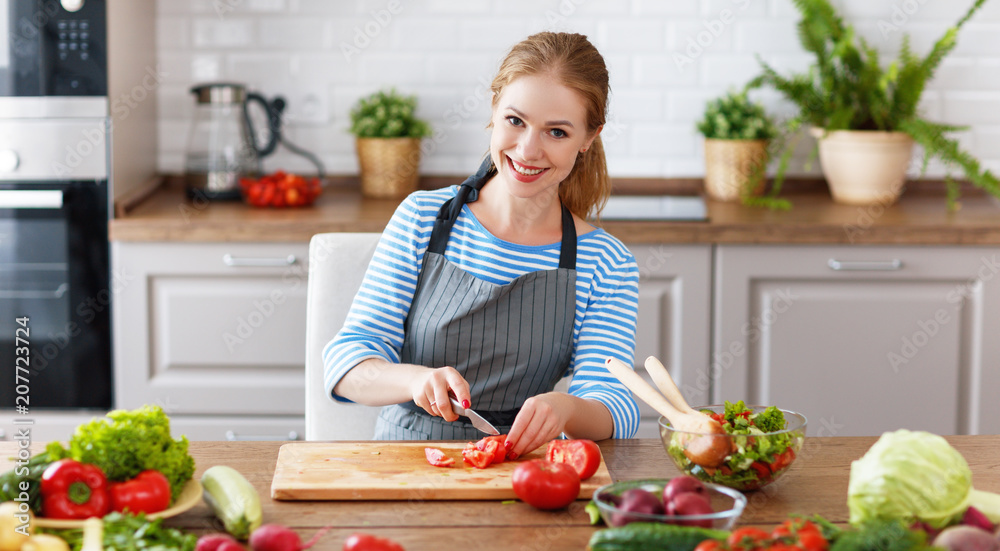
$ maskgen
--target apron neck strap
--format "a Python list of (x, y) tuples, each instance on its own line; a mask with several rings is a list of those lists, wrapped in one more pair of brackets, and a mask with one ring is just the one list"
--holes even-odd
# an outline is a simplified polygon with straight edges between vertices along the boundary
[[(452, 229), (460, 214), (464, 205), (478, 200), (479, 191), (491, 177), (497, 174), (497, 170), (488, 156), (483, 162), (477, 172), (468, 178), (460, 185), (455, 197), (445, 202), (440, 209), (437, 215), (429, 243), (428, 252), (444, 254)], [(574, 270), (576, 266), (577, 246), (577, 235), (574, 221), (571, 213), (565, 205), (561, 205), (562, 215), (562, 236), (559, 268)]]

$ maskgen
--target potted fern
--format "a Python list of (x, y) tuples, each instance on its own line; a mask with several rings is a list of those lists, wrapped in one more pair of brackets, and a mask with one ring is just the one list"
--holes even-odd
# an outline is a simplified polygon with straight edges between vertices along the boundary
[(416, 190), (418, 186), (421, 138), (431, 135), (430, 125), (415, 116), (417, 101), (415, 96), (402, 96), (393, 89), (388, 91), (383, 90), (360, 99), (351, 112), (351, 133), (355, 135), (360, 169), (361, 191), (364, 196), (375, 198), (401, 198)]
[[(918, 57), (910, 48), (909, 37), (904, 34), (899, 57), (886, 67), (882, 66), (878, 51), (854, 33), (853, 27), (845, 25), (828, 0), (794, 0), (802, 17), (798, 24), (798, 34), (803, 47), (816, 57), (809, 72), (784, 76), (759, 59), (764, 71), (747, 86), (772, 86), (798, 107), (798, 113), (787, 125), (793, 131), (803, 124), (812, 124), (811, 132), (817, 137), (821, 166), (835, 201), (850, 204), (892, 204), (901, 193), (915, 142), (924, 148), (924, 168), (930, 158), (938, 158), (950, 169), (959, 168), (974, 185), (1000, 197), (999, 180), (968, 153), (961, 150), (957, 141), (947, 135), (960, 127), (928, 121), (918, 114), (917, 107), (926, 85), (945, 56), (955, 47), (958, 31), (986, 1), (977, 0), (957, 23), (948, 29), (924, 58)], [(954, 209), (959, 187), (950, 175), (946, 178), (949, 207)], [(783, 154), (776, 178), (779, 183), (795, 142)]]
[(749, 100), (746, 91), (732, 91), (708, 102), (704, 113), (696, 128), (704, 137), (705, 173), (705, 189), (707, 194), (714, 199), (722, 201), (746, 200), (762, 193), (768, 157), (767, 149), (769, 141), (777, 135), (775, 125), (762, 106)]

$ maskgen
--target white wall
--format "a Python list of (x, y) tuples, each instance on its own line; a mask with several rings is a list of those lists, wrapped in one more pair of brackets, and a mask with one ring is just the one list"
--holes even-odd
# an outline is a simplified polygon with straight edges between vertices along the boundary
[[(611, 74), (613, 98), (605, 137), (612, 176), (679, 177), (703, 175), (701, 141), (693, 126), (706, 100), (753, 77), (758, 71), (755, 53), (781, 68), (804, 69), (810, 59), (800, 48), (795, 35), (796, 10), (788, 0), (158, 0), (158, 60), (166, 76), (159, 90), (159, 166), (163, 171), (181, 171), (194, 98), (186, 91), (194, 83), (219, 80), (243, 81), (266, 95), (283, 94), (289, 101), (287, 133), (294, 142), (318, 153), (334, 175), (356, 173), (353, 139), (347, 132), (349, 108), (357, 98), (389, 85), (419, 97), (421, 115), (430, 119), (437, 133), (422, 164), (422, 173), (464, 175), (472, 171), (488, 146), (486, 86), (510, 45), (538, 30), (570, 30), (587, 34), (606, 57)], [(971, 127), (959, 135), (963, 145), (995, 171), (1000, 170), (1000, 0), (992, 0), (963, 28), (957, 45), (924, 95), (923, 110), (930, 119)], [(881, 51), (895, 51), (903, 32), (910, 34), (915, 51), (922, 56), (973, 0), (834, 0), (846, 20)], [(284, 151), (268, 158), (265, 169), (308, 170), (310, 165)], [(789, 106), (769, 93), (757, 95), (775, 112), (790, 114)], [(801, 158), (792, 173), (805, 173)], [(930, 176), (942, 175), (940, 167), (932, 166)]]

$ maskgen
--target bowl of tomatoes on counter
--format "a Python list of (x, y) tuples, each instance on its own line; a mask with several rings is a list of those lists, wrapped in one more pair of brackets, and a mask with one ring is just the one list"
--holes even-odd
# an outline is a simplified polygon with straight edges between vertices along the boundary
[(743, 401), (731, 403), (693, 408), (708, 415), (720, 423), (730, 441), (729, 452), (721, 463), (708, 465), (698, 463), (696, 456), (686, 451), (700, 438), (721, 436), (688, 432), (674, 429), (666, 419), (661, 417), (659, 421), (661, 439), (668, 454), (679, 470), (702, 481), (744, 491), (757, 490), (774, 482), (786, 472), (797, 457), (804, 442), (807, 420), (802, 414), (772, 406), (745, 405)]
[(323, 189), (318, 177), (306, 178), (299, 175), (287, 173), (283, 171), (278, 171), (258, 179), (242, 178), (240, 184), (242, 195), (245, 202), (253, 206), (263, 208), (278, 208), (299, 207), (311, 205), (319, 196)]
[(740, 517), (747, 503), (747, 499), (741, 492), (722, 486), (704, 483), (691, 476), (684, 475), (668, 479), (652, 479), (621, 481), (603, 486), (595, 491), (592, 499), (607, 526), (623, 526), (634, 522), (659, 523), (727, 530), (731, 529)]

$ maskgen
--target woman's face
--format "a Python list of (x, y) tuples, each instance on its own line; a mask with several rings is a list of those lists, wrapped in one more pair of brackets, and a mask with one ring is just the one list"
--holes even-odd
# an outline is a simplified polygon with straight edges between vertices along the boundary
[(492, 115), (491, 157), (498, 170), (498, 179), (505, 184), (509, 193), (515, 197), (526, 198), (558, 193), (558, 186), (571, 172), (579, 152), (590, 145), (597, 133), (588, 132), (586, 125), (586, 111), (583, 100), (576, 92), (547, 75), (521, 76), (504, 87)]

